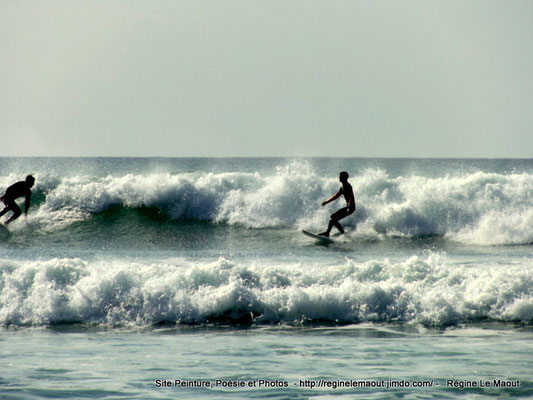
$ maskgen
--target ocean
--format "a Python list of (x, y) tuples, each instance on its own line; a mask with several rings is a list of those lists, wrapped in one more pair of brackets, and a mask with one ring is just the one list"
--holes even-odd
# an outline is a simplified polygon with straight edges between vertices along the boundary
[[(29, 174), (36, 176), (29, 213), (0, 231), (0, 399), (176, 399), (438, 399), (533, 398), (533, 159), (199, 158), (0, 158), (0, 191)], [(340, 189), (338, 173), (349, 171), (358, 209), (342, 222), (347, 234), (334, 236), (332, 245), (302, 235), (301, 229), (319, 233), (326, 228), (330, 214), (345, 205), (343, 198), (322, 207), (321, 203)]]

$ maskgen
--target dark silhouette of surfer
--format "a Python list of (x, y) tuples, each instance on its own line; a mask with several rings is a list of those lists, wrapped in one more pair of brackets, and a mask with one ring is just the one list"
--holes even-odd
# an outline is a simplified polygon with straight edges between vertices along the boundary
[(355, 211), (356, 207), (353, 190), (351, 185), (352, 184), (348, 183), (349, 174), (344, 171), (339, 174), (339, 179), (342, 184), (340, 190), (329, 199), (321, 203), (323, 207), (324, 206), (329, 203), (335, 200), (343, 195), (347, 203), (347, 207), (341, 209), (331, 215), (328, 227), (326, 231), (318, 234), (321, 236), (329, 237), (331, 229), (335, 226), (343, 235), (345, 232), (339, 221), (340, 220), (350, 215)]
[(14, 213), (5, 223), (6, 227), (11, 222), (18, 218), (22, 214), (21, 210), (15, 201), (17, 199), (21, 197), (25, 197), (25, 214), (27, 214), (30, 206), (31, 190), (35, 182), (34, 176), (28, 175), (24, 181), (19, 181), (8, 187), (4, 194), (0, 198), (5, 205), (5, 208), (0, 213), (0, 217), (12, 210)]

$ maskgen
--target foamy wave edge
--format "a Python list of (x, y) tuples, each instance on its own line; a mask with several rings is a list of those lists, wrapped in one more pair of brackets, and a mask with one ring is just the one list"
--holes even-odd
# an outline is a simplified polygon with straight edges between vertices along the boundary
[(209, 262), (178, 260), (154, 263), (115, 261), (88, 262), (77, 259), (53, 259), (46, 261), (0, 261), (0, 324), (4, 326), (38, 326), (69, 323), (76, 323), (118, 326), (151, 326), (159, 324), (202, 324), (213, 322), (270, 324), (275, 323), (305, 323), (309, 322), (348, 323), (391, 321), (437, 326), (484, 320), (513, 321), (529, 324), (533, 323), (533, 260), (526, 265), (460, 266), (448, 265), (444, 256), (432, 254), (423, 259), (415, 256), (400, 262), (377, 260), (360, 263), (348, 259), (344, 264), (327, 266), (295, 264), (277, 265), (244, 265), (224, 259)]
[[(344, 205), (343, 199), (324, 208), (319, 204), (338, 190), (340, 185), (337, 179), (320, 177), (307, 163), (295, 162), (279, 168), (275, 174), (266, 176), (256, 173), (195, 173), (111, 176), (96, 179), (88, 176), (59, 179), (55, 177), (38, 177), (37, 190), (44, 194), (45, 200), (37, 209), (31, 208), (28, 222), (38, 230), (53, 231), (87, 219), (112, 207), (154, 207), (172, 219), (184, 218), (236, 225), (248, 228), (284, 228), (305, 229), (313, 231), (323, 230), (331, 213)], [(415, 236), (441, 236), (454, 241), (479, 245), (533, 245), (533, 175), (528, 173), (500, 174), (479, 172), (462, 175), (431, 178), (418, 176), (392, 177), (380, 169), (366, 169), (350, 177), (356, 196), (357, 212), (343, 221), (351, 230), (366, 235)]]

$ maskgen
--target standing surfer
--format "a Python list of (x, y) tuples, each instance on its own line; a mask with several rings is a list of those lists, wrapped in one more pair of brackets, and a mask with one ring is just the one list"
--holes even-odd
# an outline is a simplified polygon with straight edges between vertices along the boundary
[(28, 175), (24, 181), (19, 181), (8, 187), (4, 194), (0, 198), (5, 205), (5, 208), (0, 213), (0, 217), (7, 213), (8, 211), (12, 211), (15, 213), (6, 221), (5, 225), (7, 225), (11, 222), (19, 217), (22, 213), (22, 211), (16, 203), (15, 200), (21, 197), (25, 197), (25, 214), (27, 214), (30, 206), (31, 190), (35, 182), (34, 176)]
[(353, 190), (351, 185), (348, 181), (349, 174), (344, 171), (339, 174), (339, 179), (342, 184), (340, 190), (329, 199), (321, 203), (323, 207), (324, 206), (329, 203), (335, 200), (343, 195), (347, 203), (347, 207), (342, 208), (333, 214), (331, 215), (328, 227), (326, 231), (319, 234), (320, 236), (329, 237), (331, 229), (334, 225), (343, 235), (345, 232), (339, 221), (340, 220), (350, 215), (354, 212), (356, 208)]

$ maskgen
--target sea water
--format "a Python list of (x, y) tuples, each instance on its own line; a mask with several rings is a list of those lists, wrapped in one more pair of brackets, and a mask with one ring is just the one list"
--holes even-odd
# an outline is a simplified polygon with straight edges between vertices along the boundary
[[(533, 160), (339, 159), (318, 158), (306, 159), (255, 158), (251, 159), (77, 158), (0, 158), (0, 191), (31, 173), (36, 177), (30, 212), (0, 231), (0, 399), (64, 398), (153, 399), (189, 398), (362, 399), (405, 398), (533, 398)], [(324, 231), (331, 213), (344, 205), (343, 198), (322, 208), (321, 203), (339, 190), (338, 173), (348, 170), (357, 201), (357, 213), (341, 221), (347, 232), (328, 245), (302, 235), (301, 230)]]

